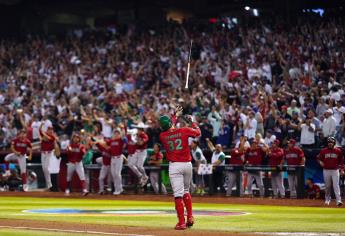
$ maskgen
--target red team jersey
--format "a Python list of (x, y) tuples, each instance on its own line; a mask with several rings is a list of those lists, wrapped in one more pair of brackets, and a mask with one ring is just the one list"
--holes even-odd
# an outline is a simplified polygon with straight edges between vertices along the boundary
[(338, 148), (328, 149), (330, 148), (326, 148), (322, 149), (318, 157), (318, 159), (324, 163), (324, 169), (329, 169), (333, 170), (340, 169), (344, 169), (344, 158), (342, 152), (342, 150)]
[(20, 154), (25, 155), (27, 153), (27, 149), (32, 147), (30, 140), (26, 138), (22, 139), (16, 138), (12, 141), (12, 145), (14, 146), (15, 151), (19, 152)]
[(111, 156), (108, 148), (105, 147), (99, 144), (97, 144), (98, 149), (102, 156), (102, 159), (103, 165), (109, 166), (111, 162)]
[(318, 185), (314, 184), (311, 188), (309, 186), (307, 189), (307, 194), (309, 199), (314, 199), (318, 197), (319, 195), (320, 197), (320, 187)]
[(279, 166), (281, 163), (284, 157), (284, 150), (281, 148), (273, 148), (272, 150), (271, 148), (271, 153), (269, 155), (269, 165), (272, 166)]
[[(42, 139), (41, 144), (41, 151), (50, 151), (54, 150), (55, 146), (55, 137), (53, 135), (45, 134), (50, 138), (48, 139)], [(43, 138), (43, 135), (41, 131), (40, 132), (40, 133)]]
[(140, 145), (138, 144), (136, 145), (136, 149), (138, 150), (142, 150), (147, 149), (147, 143), (149, 139), (148, 135), (146, 133), (142, 132), (141, 134), (138, 134), (137, 139), (143, 142), (144, 143)]
[(229, 164), (236, 165), (243, 165), (243, 161), (245, 158), (245, 152), (243, 151), (241, 151), (237, 148), (236, 148), (231, 151), (231, 158), (229, 160)]
[(129, 155), (133, 155), (136, 151), (136, 144), (133, 140), (131, 135), (129, 133), (127, 136), (128, 143), (127, 144), (127, 150)]
[(166, 156), (168, 161), (173, 162), (190, 162), (192, 158), (190, 152), (189, 144), (188, 142), (188, 138), (190, 137), (194, 138), (200, 136), (201, 133), (199, 128), (194, 128), (197, 125), (193, 124), (193, 128), (192, 128), (186, 127), (175, 129), (171, 129), (167, 131), (165, 131), (160, 134), (160, 138), (162, 145), (166, 151)]
[(67, 156), (68, 162), (72, 163), (76, 163), (82, 161), (82, 159), (85, 153), (86, 153), (86, 149), (84, 145), (80, 144), (70, 144), (70, 145), (67, 152)]
[(247, 149), (246, 154), (246, 161), (247, 161), (249, 165), (262, 165), (263, 160), (265, 155), (264, 151), (260, 148), (259, 147), (257, 148), (251, 148)]
[(287, 162), (287, 165), (301, 165), (304, 156), (304, 152), (301, 149), (297, 147), (294, 147), (290, 149), (289, 148), (285, 150), (285, 158)]
[(107, 141), (107, 145), (109, 146), (109, 151), (112, 157), (116, 156), (120, 156), (122, 154), (124, 145), (125, 143), (123, 139), (121, 138), (113, 138)]

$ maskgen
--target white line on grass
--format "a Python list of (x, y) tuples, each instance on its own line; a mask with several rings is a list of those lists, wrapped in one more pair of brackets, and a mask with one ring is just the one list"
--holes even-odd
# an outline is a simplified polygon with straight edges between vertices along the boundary
[(18, 229), (29, 230), (33, 230), (48, 231), (59, 232), (78, 233), (96, 234), (103, 235), (107, 235), (126, 236), (154, 236), (152, 235), (133, 234), (119, 233), (114, 233), (104, 232), (92, 231), (84, 230), (86, 231), (74, 230), (66, 230), (60, 229), (46, 228), (28, 227), (24, 227), (4, 226), (0, 226), (0, 228)]

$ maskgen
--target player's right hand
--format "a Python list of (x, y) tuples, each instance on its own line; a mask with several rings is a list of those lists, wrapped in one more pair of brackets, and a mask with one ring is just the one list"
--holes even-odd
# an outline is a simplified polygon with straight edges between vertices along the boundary
[(179, 105), (178, 104), (175, 108), (175, 114), (177, 117), (182, 115), (183, 113), (183, 107)]

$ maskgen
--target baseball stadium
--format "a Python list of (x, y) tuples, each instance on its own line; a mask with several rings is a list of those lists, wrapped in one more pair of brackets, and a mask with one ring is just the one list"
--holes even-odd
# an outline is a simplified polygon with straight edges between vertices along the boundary
[(186, 235), (293, 236), (345, 236), (345, 210), (343, 203), (345, 196), (345, 3), (341, 0), (128, 0), (0, 0), (0, 236), (101, 235), (134, 236)]

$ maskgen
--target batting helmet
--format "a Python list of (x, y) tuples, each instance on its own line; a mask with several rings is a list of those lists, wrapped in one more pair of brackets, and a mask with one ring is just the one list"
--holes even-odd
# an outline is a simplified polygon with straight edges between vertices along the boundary
[(159, 121), (160, 127), (161, 127), (163, 131), (165, 131), (172, 127), (172, 123), (170, 117), (169, 117), (165, 115), (164, 115), (160, 117)]

